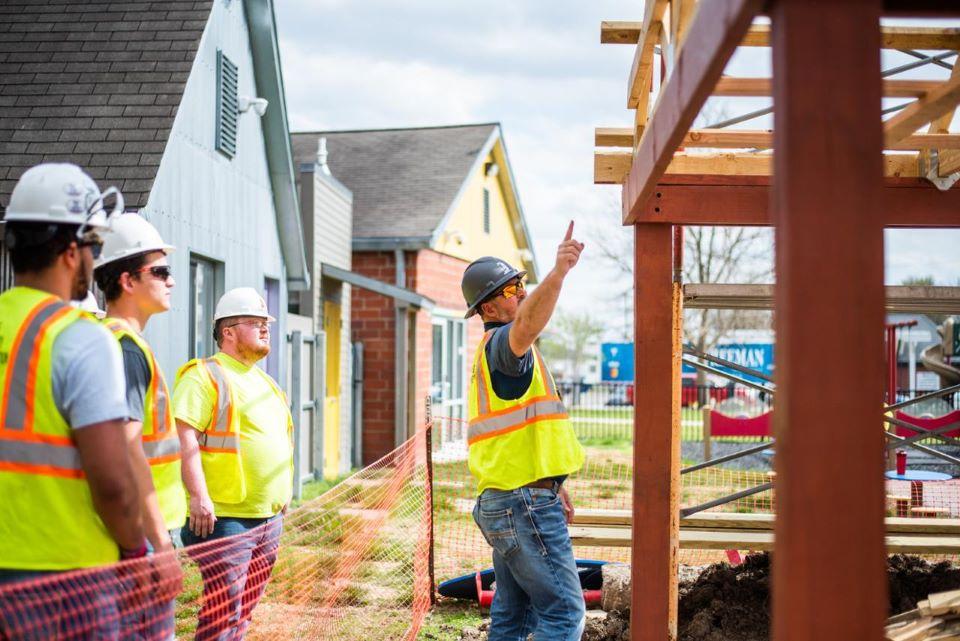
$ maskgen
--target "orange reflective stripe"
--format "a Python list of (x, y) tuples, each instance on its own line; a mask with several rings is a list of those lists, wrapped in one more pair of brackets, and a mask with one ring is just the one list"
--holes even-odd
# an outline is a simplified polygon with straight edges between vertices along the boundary
[(200, 361), (213, 384), (217, 395), (217, 404), (214, 411), (214, 417), (205, 433), (211, 436), (230, 436), (234, 434), (231, 430), (233, 409), (231, 404), (229, 382), (221, 365), (213, 357)]
[(73, 309), (58, 299), (51, 298), (35, 307), (21, 327), (12, 345), (7, 364), (7, 382), (2, 401), (3, 407), (1, 424), (5, 429), (32, 431), (34, 411), (33, 407), (36, 384), (36, 375), (43, 339), (50, 325)]
[(564, 419), (569, 418), (565, 411), (561, 413), (539, 415), (530, 418), (523, 422), (480, 434), (472, 438), (468, 438), (468, 445), (484, 440), (519, 430), (537, 423), (546, 421)]
[(538, 403), (554, 401), (560, 401), (559, 397), (548, 395), (544, 395), (531, 398), (524, 402), (506, 407), (500, 410), (480, 414), (469, 421), (470, 425), (503, 415), (512, 413), (524, 408)]
[(541, 370), (541, 374), (550, 396), (559, 398), (555, 384), (551, 374), (546, 368), (539, 350), (534, 347), (533, 349), (536, 361)]
[(493, 333), (492, 329), (491, 331), (485, 334), (478, 349), (475, 366), (478, 378), (477, 393), (477, 401), (478, 413), (482, 415), (490, 412), (490, 404), (489, 395), (486, 378), (486, 369), (483, 365), (485, 358), (485, 347)]
[(83, 478), (83, 471), (78, 450), (71, 443), (65, 444), (45, 442), (45, 439), (10, 439), (0, 437), (0, 466), (9, 471), (77, 478)]

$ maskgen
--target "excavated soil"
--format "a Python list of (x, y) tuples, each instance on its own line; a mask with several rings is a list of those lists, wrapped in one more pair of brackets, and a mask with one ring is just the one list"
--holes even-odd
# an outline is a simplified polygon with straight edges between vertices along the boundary
[[(770, 630), (770, 555), (764, 553), (748, 555), (740, 566), (733, 566), (723, 563), (707, 566), (695, 578), (687, 578), (690, 573), (682, 573), (679, 589), (679, 607), (678, 620), (680, 641), (768, 641)], [(889, 558), (887, 571), (890, 587), (890, 616), (913, 608), (931, 593), (960, 589), (960, 569), (949, 562), (931, 563), (915, 556), (895, 555)], [(629, 612), (594, 613), (590, 612), (582, 641), (629, 641)], [(479, 630), (476, 637), (465, 635), (464, 639), (486, 639), (486, 633)]]

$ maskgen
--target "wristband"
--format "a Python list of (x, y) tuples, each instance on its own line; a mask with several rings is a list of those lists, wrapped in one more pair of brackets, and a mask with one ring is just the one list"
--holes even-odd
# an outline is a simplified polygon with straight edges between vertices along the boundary
[(126, 549), (120, 546), (120, 559), (125, 560), (136, 559), (145, 557), (148, 553), (148, 547), (146, 539), (144, 539), (140, 546), (134, 549)]

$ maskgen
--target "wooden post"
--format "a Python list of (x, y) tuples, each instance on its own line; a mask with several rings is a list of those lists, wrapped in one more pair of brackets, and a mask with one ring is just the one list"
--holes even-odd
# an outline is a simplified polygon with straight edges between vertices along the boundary
[(880, 0), (851, 0), (835, 3), (804, 0), (776, 0), (771, 3), (775, 117), (775, 171), (771, 205), (776, 231), (776, 266), (777, 406), (774, 416), (777, 445), (777, 506), (773, 576), (773, 640), (778, 641), (880, 641), (887, 608), (887, 583), (885, 572), (882, 407), (884, 380), (883, 326), (884, 322), (882, 194), (882, 147), (880, 57)]
[(643, 525), (633, 528), (631, 578), (632, 582), (630, 638), (636, 641), (675, 641), (677, 637), (677, 572), (679, 537), (680, 433), (680, 284), (672, 280), (672, 233), (670, 224), (647, 224), (635, 226), (635, 354), (633, 523)]

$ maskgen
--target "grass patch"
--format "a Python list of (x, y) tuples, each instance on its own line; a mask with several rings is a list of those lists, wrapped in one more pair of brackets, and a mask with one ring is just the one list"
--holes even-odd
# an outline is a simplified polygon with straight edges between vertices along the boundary
[(426, 618), (417, 639), (419, 641), (459, 641), (462, 629), (469, 626), (478, 626), (482, 620), (477, 606), (463, 601), (441, 600)]

